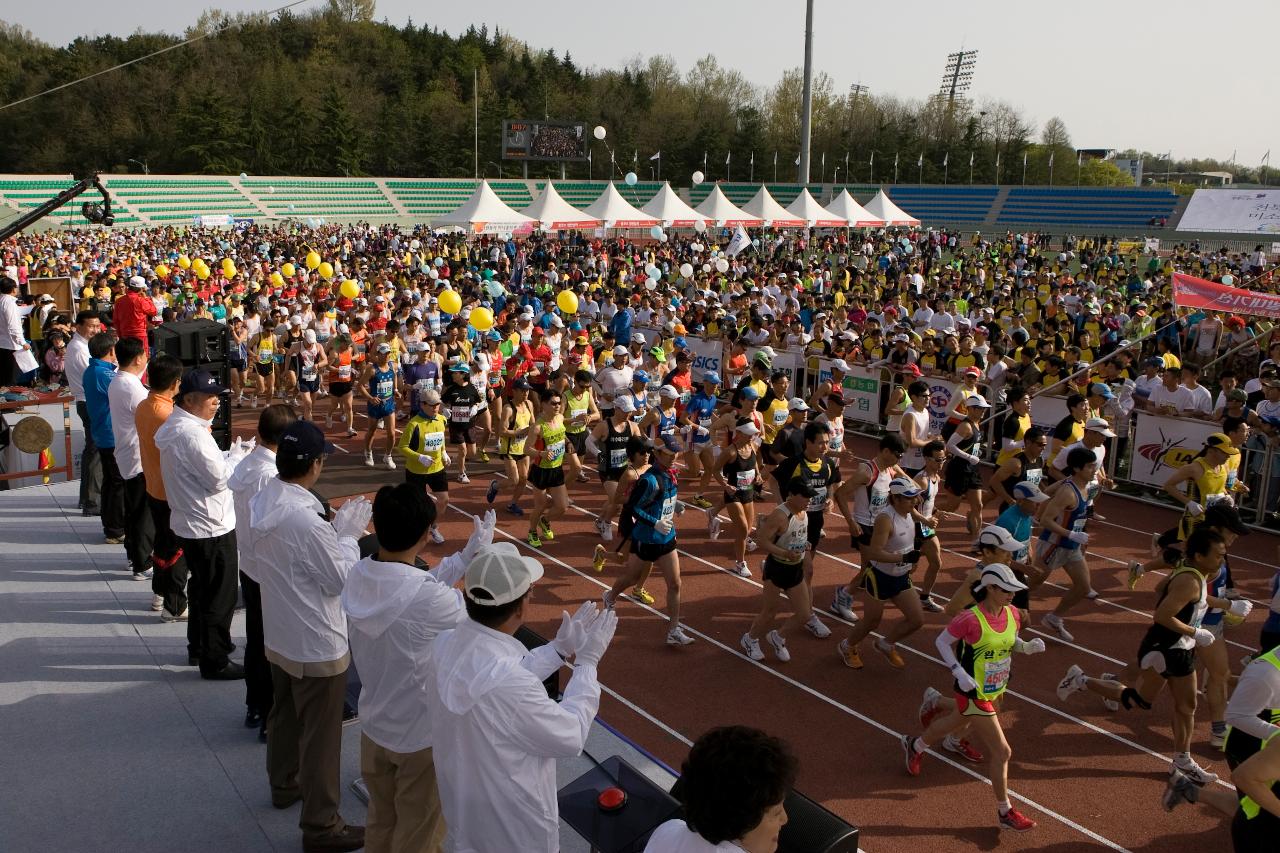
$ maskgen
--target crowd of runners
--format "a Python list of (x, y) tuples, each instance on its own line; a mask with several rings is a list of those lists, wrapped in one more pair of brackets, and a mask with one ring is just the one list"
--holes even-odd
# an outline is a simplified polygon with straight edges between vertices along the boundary
[[(604, 608), (657, 604), (652, 576), (665, 583), (666, 645), (694, 643), (681, 623), (680, 541), (728, 541), (725, 570), (763, 579), (759, 611), (743, 629), (739, 646), (753, 660), (787, 663), (799, 632), (830, 641), (830, 659), (871, 682), (883, 676), (863, 661), (868, 648), (891, 670), (907, 666), (897, 646), (924, 626), (926, 612), (947, 614), (934, 645), (951, 674), (929, 689), (901, 744), (908, 774), (926, 773), (927, 752), (936, 748), (990, 767), (999, 826), (1024, 832), (1036, 826), (1007, 797), (1010, 744), (999, 715), (1015, 655), (1054, 653), (1031, 664), (1065, 669), (1056, 694), (1066, 704), (1091, 693), (1117, 714), (1147, 714), (1166, 685), (1172, 696), (1173, 757), (1164, 808), (1199, 801), (1229, 814), (1237, 851), (1271, 850), (1280, 824), (1280, 655), (1280, 574), (1259, 613), (1234, 589), (1231, 544), (1249, 531), (1238, 510), (1261, 474), (1240, 465), (1241, 451), (1280, 436), (1280, 388), (1269, 320), (1177, 308), (1168, 289), (1175, 269), (1236, 286), (1273, 290), (1269, 258), (1185, 244), (1162, 256), (1125, 254), (1107, 237), (1047, 239), (1038, 234), (966, 235), (934, 230), (820, 235), (763, 233), (731, 257), (711, 232), (648, 239), (458, 237), (369, 226), (254, 228), (233, 231), (52, 232), (20, 237), (4, 248), (8, 277), (68, 276), (79, 303), (73, 316), (34, 299), (22, 307), (47, 380), (59, 378), (47, 353), (64, 345), (84, 322), (105, 322), (126, 338), (164, 320), (211, 319), (229, 327), (231, 406), (251, 409), (285, 401), (335, 439), (362, 436), (364, 464), (424, 489), (443, 516), (451, 488), (485, 472), (487, 493), (468, 497), (515, 522), (530, 549), (553, 549), (575, 483), (603, 484), (602, 494), (573, 500), (597, 516), (593, 570), (612, 581)], [(1129, 585), (1149, 590), (1153, 619), (1125, 671), (1091, 676), (1075, 664), (1068, 618), (1093, 591), (1088, 560), (1095, 501), (1111, 485), (1107, 454), (1125, 454), (1132, 413), (1139, 409), (1198, 417), (1221, 425), (1165, 485), (1168, 497), (1184, 507), (1180, 523), (1134, 555)], [(873, 453), (856, 454), (846, 432), (846, 378), (854, 365), (880, 367), (888, 379)], [(1196, 716), (1206, 713), (1239, 795), (1222, 799), (1215, 772), (1191, 758)], [(813, 560), (818, 550), (848, 558), (850, 576), (834, 588), (814, 588)], [(1062, 398), (1059, 425), (1049, 434), (1031, 424), (1030, 400), (1041, 394)], [(932, 376), (957, 382), (944, 423), (931, 419)], [(976, 555), (977, 563), (962, 579), (941, 573), (943, 550)], [(1230, 630), (1258, 653), (1234, 674), (1224, 638)], [(962, 532), (942, 532), (943, 516), (963, 512)], [(1044, 584), (1057, 574), (1070, 584), (1060, 596)], [(802, 370), (778, 366), (798, 352)]]

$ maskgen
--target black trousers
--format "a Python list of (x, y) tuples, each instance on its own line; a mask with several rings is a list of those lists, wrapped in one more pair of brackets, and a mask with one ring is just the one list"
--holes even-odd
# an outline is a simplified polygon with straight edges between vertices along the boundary
[(87, 407), (85, 401), (77, 401), (76, 410), (81, 423), (85, 439), (81, 460), (81, 472), (79, 502), (81, 508), (94, 512), (99, 510), (102, 479), (102, 472), (97, 449), (92, 437)]
[(237, 597), (238, 564), (235, 531), (201, 540), (178, 537), (189, 569), (188, 592), (189, 602), (188, 639), (189, 653), (198, 658), (201, 674), (210, 674), (224, 667), (233, 648), (230, 629)]
[(154, 535), (154, 526), (147, 502), (147, 495), (144, 475), (140, 473), (136, 476), (124, 481), (121, 501), (125, 533), (125, 548), (131, 567), (135, 573), (145, 571), (151, 563)]
[(240, 571), (239, 576), (244, 600), (246, 623), (246, 640), (244, 662), (246, 689), (246, 705), (249, 710), (257, 712), (265, 718), (271, 710), (273, 699), (273, 689), (271, 668), (265, 656), (261, 594), (259, 583)]
[(124, 481), (114, 455), (114, 448), (106, 448), (98, 447), (98, 454), (102, 469), (102, 481), (100, 501), (101, 517), (104, 536), (114, 538), (123, 538), (125, 532), (124, 515)]
[(147, 494), (147, 500), (153, 524), (154, 536), (152, 547), (152, 562), (155, 569), (152, 582), (152, 592), (164, 598), (164, 608), (170, 615), (179, 616), (189, 606), (186, 591), (188, 571), (185, 555), (170, 526), (170, 508), (167, 502)]
[(16, 351), (7, 349), (0, 348), (0, 385), (7, 386), (14, 384), (19, 375), (16, 360)]

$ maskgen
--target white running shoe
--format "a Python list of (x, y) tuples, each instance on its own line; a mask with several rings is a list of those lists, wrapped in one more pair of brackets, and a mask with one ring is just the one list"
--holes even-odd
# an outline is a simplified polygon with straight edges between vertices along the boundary
[(1056, 689), (1057, 695), (1060, 701), (1066, 701), (1072, 694), (1086, 688), (1086, 678), (1081, 668), (1077, 665), (1072, 665), (1068, 670)]
[(1094, 589), (1090, 588), (1086, 594), (1086, 598), (1090, 600), (1095, 600), (1099, 597), (1099, 593)]
[(773, 650), (775, 655), (780, 662), (789, 662), (791, 658), (785, 640), (775, 628), (767, 634), (766, 638)]
[(844, 586), (838, 588), (830, 608), (832, 613), (847, 621), (857, 621), (857, 616), (852, 610), (852, 606), (853, 600), (851, 595)]
[(757, 550), (759, 546), (752, 537), (748, 537), (745, 542), (746, 552), (753, 552)]
[(430, 530), (430, 537), (433, 543), (438, 544), (444, 543), (445, 538), (437, 526), (433, 525)]
[(162, 611), (164, 604), (164, 596), (153, 593), (151, 605), (151, 610), (157, 612)]
[[(760, 645), (759, 641), (751, 637), (748, 633), (744, 633), (740, 640), (740, 645), (747, 655), (754, 661), (763, 661), (765, 656)], [(670, 642), (670, 637), (667, 641)]]
[(385, 467), (389, 470), (395, 470), (397, 466), (392, 455), (389, 454), (384, 457), (384, 463)]
[(816, 613), (813, 613), (803, 627), (818, 639), (825, 639), (831, 636), (831, 630), (820, 620)]
[(1047, 613), (1042, 620), (1042, 625), (1058, 635), (1058, 637), (1065, 641), (1070, 642), (1074, 641), (1074, 636), (1067, 630), (1063, 621), (1060, 617), (1052, 613)]
[(730, 570), (733, 573), (738, 576), (748, 578), (752, 577), (752, 574), (746, 562), (744, 561), (736, 561)]
[(686, 634), (683, 630), (681, 626), (677, 625), (668, 632), (666, 639), (666, 645), (682, 646), (692, 644), (695, 640)]
[(469, 476), (465, 473), (459, 473), (457, 480), (460, 484), (469, 484), (470, 480)]
[(1202, 768), (1192, 759), (1188, 756), (1184, 761), (1174, 758), (1173, 765), (1176, 772), (1180, 772), (1197, 785), (1202, 787), (1217, 781), (1219, 776)]
[(708, 535), (710, 539), (718, 539), (721, 531), (722, 523), (718, 516), (712, 514), (709, 519)]
[(366, 452), (364, 456), (364, 464), (368, 467), (377, 467), (371, 452)]

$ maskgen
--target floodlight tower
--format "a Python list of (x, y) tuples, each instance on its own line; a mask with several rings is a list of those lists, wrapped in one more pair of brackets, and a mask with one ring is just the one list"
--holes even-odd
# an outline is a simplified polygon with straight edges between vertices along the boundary
[(962, 50), (948, 55), (939, 94), (946, 97), (949, 106), (953, 106), (957, 96), (961, 95), (968, 90), (971, 84), (978, 51), (968, 51)]

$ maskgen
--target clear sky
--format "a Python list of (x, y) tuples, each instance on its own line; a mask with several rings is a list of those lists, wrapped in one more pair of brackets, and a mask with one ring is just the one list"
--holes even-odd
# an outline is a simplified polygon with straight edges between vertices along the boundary
[[(1038, 124), (1055, 114), (1063, 118), (1077, 147), (1172, 151), (1175, 157), (1215, 157), (1253, 166), (1274, 146), (1280, 164), (1280, 112), (1265, 106), (1268, 86), (1275, 79), (1269, 51), (1253, 34), (1278, 31), (1280, 3), (1275, 0), (1220, 0), (1208, 6), (1189, 0), (1131, 0), (1121, 3), (1086, 0), (1054, 5), (926, 0), (900, 5), (851, 0), (816, 0), (814, 64), (833, 78), (839, 90), (861, 81), (874, 92), (921, 99), (937, 89), (947, 54), (962, 48), (980, 51), (971, 95), (1009, 100)], [(670, 54), (684, 70), (708, 52), (763, 87), (774, 83), (785, 68), (803, 65), (804, 0), (724, 0), (700, 4), (679, 0), (585, 3), (562, 0), (457, 3), (377, 0), (377, 18), (400, 24), (409, 18), (456, 33), (472, 23), (495, 25), (538, 48), (568, 49), (580, 67), (615, 67), (634, 55)], [(21, 25), (49, 43), (65, 44), (79, 35), (126, 34), (137, 29), (180, 32), (197, 18), (203, 4), (157, 0), (104, 3), (99, 0), (55, 0), (0, 9), (0, 18)], [(262, 11), (279, 5), (271, 0), (222, 0), (209, 5), (229, 11)], [(325, 2), (310, 0), (302, 9)]]

